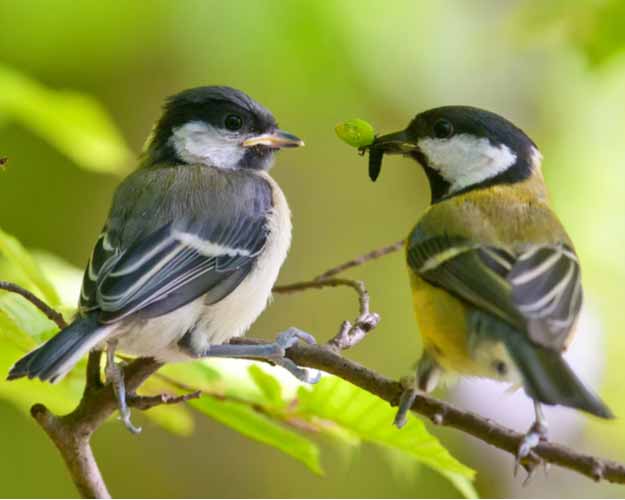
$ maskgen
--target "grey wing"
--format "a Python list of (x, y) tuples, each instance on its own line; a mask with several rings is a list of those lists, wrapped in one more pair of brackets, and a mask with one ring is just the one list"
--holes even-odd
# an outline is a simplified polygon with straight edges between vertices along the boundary
[(515, 305), (527, 320), (527, 330), (530, 337), (534, 342), (554, 348), (562, 348), (566, 343), (569, 334), (575, 323), (583, 302), (580, 265), (577, 257), (573, 250), (564, 244), (536, 247), (520, 255), (507, 277), (512, 286), (512, 299)]
[(445, 289), (467, 302), (501, 319), (518, 330), (526, 332), (535, 343), (554, 349), (562, 349), (581, 308), (582, 296), (579, 263), (573, 251), (565, 245), (549, 245), (537, 246), (526, 252), (517, 255), (504, 248), (482, 245), (463, 238), (444, 235), (426, 238), (414, 232), (408, 251), (408, 262), (412, 270), (428, 282)]
[(122, 251), (110, 247), (106, 233), (98, 240), (84, 278), (81, 306), (82, 312), (97, 311), (97, 319), (102, 323), (114, 323), (132, 314), (143, 317), (155, 317), (176, 309), (201, 296), (205, 296), (206, 304), (215, 303), (231, 293), (249, 272), (264, 246), (268, 231), (263, 214), (252, 217), (240, 216), (229, 225), (217, 222), (188, 223), (180, 222), (168, 224), (137, 241)]
[(104, 275), (103, 269), (107, 263), (109, 266), (121, 252), (121, 249), (111, 243), (111, 234), (106, 225), (101, 232), (95, 244), (85, 270), (83, 278), (81, 292), (79, 302), (79, 311), (83, 314), (94, 310), (98, 308), (96, 297), (97, 281), (99, 276)]

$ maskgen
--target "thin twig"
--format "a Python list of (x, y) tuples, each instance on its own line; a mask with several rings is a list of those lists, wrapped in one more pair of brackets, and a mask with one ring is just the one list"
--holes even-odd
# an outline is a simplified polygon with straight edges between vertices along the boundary
[(400, 240), (392, 244), (379, 248), (360, 256), (348, 261), (325, 272), (315, 278), (315, 280), (322, 280), (336, 275), (350, 268), (362, 265), (372, 260), (374, 260), (399, 250), (404, 246), (405, 240)]
[(168, 405), (177, 404), (191, 400), (200, 398), (203, 392), (199, 390), (193, 390), (195, 391), (185, 394), (176, 396), (167, 394), (160, 394), (153, 396), (147, 396), (131, 395), (128, 399), (128, 405), (130, 406), (144, 411), (161, 405)]
[(51, 307), (31, 292), (13, 283), (4, 281), (0, 281), (0, 289), (10, 292), (18, 294), (30, 302), (47, 316), (51, 320), (56, 323), (59, 328), (63, 329), (68, 325), (64, 319), (61, 313), (60, 313)]
[(359, 314), (353, 324), (348, 321), (344, 321), (341, 326), (338, 333), (327, 343), (329, 347), (338, 351), (345, 350), (353, 347), (365, 338), (366, 334), (375, 328), (380, 321), (380, 314), (370, 312), (370, 298), (367, 290), (363, 282), (354, 280), (338, 278), (324, 278), (274, 287), (273, 291), (276, 293), (288, 294), (311, 289), (320, 289), (326, 287), (348, 286), (355, 290), (358, 295), (359, 301)]

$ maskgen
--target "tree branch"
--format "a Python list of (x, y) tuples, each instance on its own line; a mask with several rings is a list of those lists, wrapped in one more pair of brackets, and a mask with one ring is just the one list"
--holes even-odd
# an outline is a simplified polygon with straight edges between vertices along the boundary
[[(320, 369), (337, 376), (379, 397), (396, 406), (404, 389), (401, 384), (345, 358), (327, 348), (301, 344), (288, 349), (287, 354), (298, 366)], [(450, 404), (421, 393), (416, 399), (412, 407), (413, 411), (430, 419), (434, 424), (456, 428), (492, 446), (516, 455), (520, 442), (524, 436), (501, 425), (471, 412), (461, 410)], [(625, 465), (609, 460), (581, 453), (565, 446), (550, 442), (540, 442), (528, 459), (528, 466), (537, 465), (542, 461), (575, 471), (596, 481), (603, 480), (615, 483), (625, 484)], [(236, 339), (244, 343), (252, 339)]]
[[(287, 350), (287, 356), (299, 366), (322, 370), (340, 377), (396, 406), (404, 389), (401, 384), (341, 356), (340, 351), (354, 346), (378, 323), (379, 316), (369, 311), (369, 296), (362, 282), (331, 277), (339, 272), (400, 249), (403, 242), (398, 243), (376, 250), (328, 271), (315, 280), (276, 287), (274, 291), (278, 293), (288, 293), (331, 286), (349, 286), (358, 293), (360, 307), (358, 316), (353, 325), (345, 321), (338, 334), (324, 346), (299, 344)], [(67, 416), (55, 416), (40, 404), (33, 405), (31, 414), (44, 429), (59, 450), (81, 495), (88, 498), (108, 498), (109, 494), (90, 447), (90, 438), (94, 431), (118, 409), (112, 386), (102, 384), (100, 376), (100, 352), (92, 352), (89, 356), (84, 393), (78, 407)], [(523, 435), (473, 413), (464, 411), (424, 394), (419, 394), (412, 407), (413, 411), (431, 420), (434, 424), (455, 428), (488, 444), (515, 455)], [(549, 442), (541, 442), (523, 464), (531, 470), (540, 463), (550, 463), (575, 471), (592, 479), (625, 484), (625, 466), (616, 462), (580, 453), (564, 446)], [(128, 364), (123, 370), (128, 393), (132, 395), (143, 382), (163, 365), (153, 359), (139, 358)], [(199, 393), (195, 391), (182, 396), (130, 396), (129, 405), (139, 409), (148, 409), (160, 404), (171, 404), (198, 397)], [(0, 282), (0, 288), (22, 295), (60, 325), (65, 323), (60, 314), (29, 292), (11, 283)], [(230, 342), (253, 344), (265, 341), (238, 337)]]
[[(35, 404), (31, 409), (31, 414), (46, 432), (59, 451), (80, 494), (85, 498), (111, 498), (93, 454), (90, 444), (91, 435), (117, 410), (117, 401), (110, 385), (103, 385), (100, 378), (101, 351), (92, 351), (88, 357), (86, 384), (81, 401), (75, 410), (65, 416), (56, 416), (41, 404)], [(127, 392), (131, 394), (152, 374), (163, 365), (154, 360), (142, 358), (134, 361), (124, 369)], [(129, 400), (129, 405), (136, 403), (140, 408), (143, 404), (141, 398)]]

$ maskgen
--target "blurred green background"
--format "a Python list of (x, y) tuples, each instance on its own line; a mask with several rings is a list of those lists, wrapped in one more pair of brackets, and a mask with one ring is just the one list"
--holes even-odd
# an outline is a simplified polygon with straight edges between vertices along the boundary
[[(283, 283), (310, 278), (337, 263), (404, 237), (429, 199), (424, 175), (407, 160), (387, 159), (380, 179), (374, 186), (366, 175), (366, 162), (333, 135), (335, 123), (353, 117), (366, 118), (381, 131), (398, 130), (419, 111), (444, 104), (467, 104), (486, 108), (507, 116), (535, 139), (545, 156), (544, 171), (555, 206), (577, 246), (583, 264), (586, 295), (594, 316), (593, 340), (575, 361), (620, 417), (610, 424), (577, 418), (566, 439), (571, 446), (625, 461), (625, 423), (623, 308), (625, 273), (625, 54), (625, 1), (357, 1), (152, 1), (102, 2), (61, 0), (20, 2), (0, 0), (0, 71), (16, 71), (51, 89), (76, 91), (94, 97), (113, 118), (133, 155), (98, 144), (68, 144), (55, 130), (55, 119), (80, 126), (80, 116), (64, 115), (64, 107), (28, 98), (19, 80), (0, 89), (0, 156), (9, 157), (8, 167), (0, 173), (0, 226), (29, 248), (44, 249), (81, 268), (86, 261), (120, 177), (106, 172), (107, 158), (130, 171), (165, 97), (187, 87), (216, 83), (241, 88), (274, 112), (281, 126), (306, 140), (306, 149), (282, 153), (272, 173), (284, 189), (294, 214), (294, 244), (279, 281)], [(422, 467), (401, 474), (381, 451), (368, 446), (349, 454), (321, 440), (325, 476), (318, 477), (278, 451), (249, 440), (209, 419), (198, 417), (193, 435), (178, 438), (138, 416), (145, 429), (141, 437), (130, 436), (119, 423), (108, 423), (95, 435), (94, 448), (112, 492), (137, 497), (350, 497), (456, 496), (456, 490), (438, 475)], [(383, 323), (348, 356), (391, 377), (407, 374), (421, 351), (401, 254), (396, 254), (348, 273), (366, 281)], [(0, 427), (3, 435), (0, 457), (0, 495), (8, 497), (55, 497), (76, 495), (55, 449), (24, 410), (0, 399)], [(539, 477), (524, 491), (511, 478), (512, 460), (456, 432), (432, 429), (457, 457), (478, 471), (476, 486), (482, 496), (622, 496), (624, 491), (553, 469), (548, 480)], [(355, 302), (350, 291), (337, 289), (277, 298), (249, 334), (268, 339), (293, 324), (325, 340), (334, 334), (340, 321), (355, 316)], [(527, 415), (521, 430), (530, 424), (531, 404), (522, 400), (515, 413)], [(505, 394), (478, 400), (486, 409), (505, 400)], [(16, 112), (20, 99), (39, 109)], [(88, 150), (92, 170), (78, 168)], [(48, 116), (43, 124), (30, 119), (41, 111)], [(103, 135), (118, 133), (102, 124)]]

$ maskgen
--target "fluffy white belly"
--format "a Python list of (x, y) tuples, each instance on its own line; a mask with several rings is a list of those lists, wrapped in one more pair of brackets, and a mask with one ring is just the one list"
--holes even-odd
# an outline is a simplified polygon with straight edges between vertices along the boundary
[(123, 325), (116, 333), (118, 337), (120, 351), (137, 356), (152, 357), (165, 362), (188, 360), (189, 356), (179, 349), (178, 342), (187, 332), (193, 331), (192, 343), (195, 349), (203, 349), (210, 345), (221, 344), (234, 337), (243, 335), (266, 307), (271, 297), (271, 291), (290, 247), (291, 239), (291, 226), (290, 211), (283, 193), (273, 179), (264, 172), (257, 172), (271, 184), (273, 195), (273, 208), (268, 218), (268, 237), (263, 251), (249, 274), (234, 291), (217, 303), (206, 305), (203, 296), (178, 309), (160, 317), (144, 320), (136, 320)]

